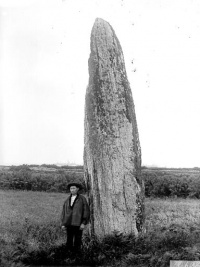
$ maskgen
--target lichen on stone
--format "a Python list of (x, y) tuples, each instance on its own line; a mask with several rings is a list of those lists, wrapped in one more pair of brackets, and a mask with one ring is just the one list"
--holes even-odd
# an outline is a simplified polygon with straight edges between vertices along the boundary
[(119, 41), (115, 33), (110, 24), (101, 19), (96, 19), (91, 34), (91, 51), (89, 61), (89, 84), (86, 91), (85, 112), (84, 160), (85, 179), (88, 184), (90, 198), (92, 202), (91, 207), (92, 211), (91, 224), (92, 231), (99, 235), (104, 235), (116, 231), (137, 234), (142, 229), (143, 221), (144, 193), (141, 175), (141, 151), (134, 104), (131, 91), (130, 85), (127, 77), (122, 49)]

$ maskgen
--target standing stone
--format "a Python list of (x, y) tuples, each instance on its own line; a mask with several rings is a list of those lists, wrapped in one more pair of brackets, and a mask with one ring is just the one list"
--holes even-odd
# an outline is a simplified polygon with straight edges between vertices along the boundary
[(89, 197), (91, 216), (91, 223), (90, 227), (91, 233), (101, 237), (114, 231), (125, 233), (132, 233), (136, 235), (141, 231), (144, 219), (144, 186), (141, 177), (141, 152), (136, 119), (134, 105), (130, 86), (127, 77), (122, 49), (118, 39), (110, 24), (102, 19), (97, 18), (92, 29), (90, 46), (91, 50), (89, 61), (89, 84), (86, 91), (85, 110), (85, 114), (84, 159), (84, 175)]

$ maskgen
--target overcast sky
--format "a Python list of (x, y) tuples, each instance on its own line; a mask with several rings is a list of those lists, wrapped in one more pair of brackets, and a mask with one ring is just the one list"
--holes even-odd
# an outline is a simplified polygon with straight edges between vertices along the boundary
[(43, 164), (70, 163), (83, 164), (84, 130), (84, 106), (86, 89), (89, 77), (88, 72), (88, 61), (90, 50), (90, 34), (95, 18), (99, 17), (109, 22), (115, 31), (123, 50), (128, 77), (131, 87), (136, 110), (136, 114), (142, 151), (142, 164), (147, 166), (180, 167), (200, 167), (200, 106), (199, 102), (200, 88), (200, 1), (196, 0), (97, 0), (30, 0), (0, 1), (0, 165), (23, 164)]

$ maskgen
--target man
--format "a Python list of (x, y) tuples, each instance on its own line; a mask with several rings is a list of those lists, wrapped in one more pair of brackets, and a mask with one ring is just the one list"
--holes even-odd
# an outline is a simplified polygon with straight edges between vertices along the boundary
[(67, 247), (69, 251), (73, 251), (77, 252), (80, 251), (82, 239), (82, 233), (85, 226), (89, 221), (89, 207), (86, 198), (82, 195), (79, 194), (78, 191), (83, 188), (80, 184), (76, 183), (72, 183), (68, 184), (68, 189), (69, 189), (71, 193), (64, 203), (61, 218), (61, 224), (62, 229), (66, 229), (67, 235)]

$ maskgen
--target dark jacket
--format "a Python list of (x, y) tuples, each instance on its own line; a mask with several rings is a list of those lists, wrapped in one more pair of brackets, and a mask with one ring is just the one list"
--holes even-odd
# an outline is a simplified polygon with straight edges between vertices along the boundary
[(64, 203), (61, 218), (61, 225), (64, 226), (72, 225), (75, 226), (80, 226), (82, 223), (86, 225), (89, 221), (89, 207), (86, 198), (83, 196), (78, 194), (72, 206), (70, 206), (71, 200), (71, 196), (73, 195), (70, 195)]

